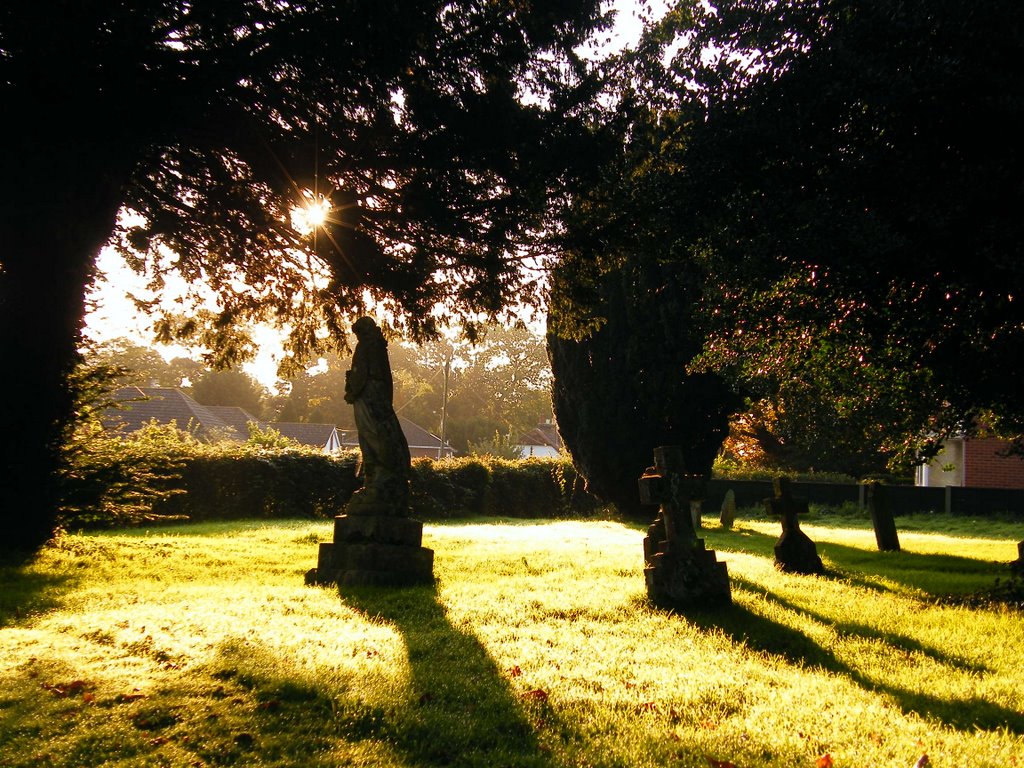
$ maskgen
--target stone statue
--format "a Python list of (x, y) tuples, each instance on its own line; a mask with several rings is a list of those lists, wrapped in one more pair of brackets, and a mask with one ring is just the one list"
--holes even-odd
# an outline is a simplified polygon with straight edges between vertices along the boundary
[(358, 340), (346, 379), (345, 398), (354, 408), (362, 459), (363, 488), (355, 493), (335, 520), (333, 541), (319, 544), (317, 566), (306, 573), (306, 584), (335, 584), (341, 587), (366, 585), (401, 586), (433, 583), (433, 550), (421, 546), (423, 523), (410, 517), (409, 488), (411, 473), (410, 451), (393, 407), (393, 384), (386, 343), (380, 330), (372, 319), (363, 316), (352, 325)]
[(361, 464), (364, 481), (363, 488), (353, 496), (347, 507), (348, 514), (403, 515), (407, 513), (409, 492), (410, 454), (408, 445), (393, 407), (393, 384), (386, 342), (381, 331), (370, 317), (361, 317), (351, 326), (357, 338), (351, 369), (346, 375), (345, 400), (354, 406), (355, 420), (362, 457)]

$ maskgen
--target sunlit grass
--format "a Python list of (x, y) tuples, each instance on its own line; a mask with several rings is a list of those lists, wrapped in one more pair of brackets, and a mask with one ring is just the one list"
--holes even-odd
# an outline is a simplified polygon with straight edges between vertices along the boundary
[(836, 766), (911, 766), (925, 752), (935, 766), (1024, 766), (1024, 624), (1019, 613), (936, 600), (949, 592), (972, 592), (989, 587), (1016, 555), (1014, 541), (1001, 531), (968, 537), (901, 531), (902, 553), (877, 553), (871, 531), (814, 520), (805, 525), (829, 569), (825, 577), (794, 576), (775, 571), (770, 560), (778, 523), (746, 519), (731, 533), (711, 525), (703, 534), (729, 566), (735, 605), (730, 611), (684, 616), (650, 607), (644, 598), (640, 527), (607, 522), (428, 524), (424, 544), (436, 550), (437, 588), (347, 592), (303, 586), (303, 573), (316, 562), (316, 541), (329, 539), (330, 523), (230, 524), (63, 538), (27, 569), (0, 571), (0, 766), (252, 765), (707, 766), (709, 758), (746, 766), (813, 766), (828, 753)]

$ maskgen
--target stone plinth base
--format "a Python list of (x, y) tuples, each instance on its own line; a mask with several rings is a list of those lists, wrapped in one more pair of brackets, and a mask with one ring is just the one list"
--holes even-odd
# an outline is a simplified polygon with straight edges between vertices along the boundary
[(824, 572), (824, 566), (816, 551), (816, 547), (813, 541), (800, 530), (786, 530), (774, 546), (776, 568), (786, 572), (805, 574), (820, 574)]
[(422, 538), (422, 523), (405, 517), (386, 517), (341, 515), (335, 518), (334, 542), (320, 544), (317, 567), (306, 574), (307, 584), (372, 585), (395, 586), (433, 583), (433, 550), (420, 546)]
[[(706, 549), (703, 540), (698, 539), (691, 544), (676, 544), (666, 550), (665, 542), (661, 542), (660, 550), (646, 559), (645, 576), (648, 597), (657, 604), (681, 608), (712, 609), (731, 605), (731, 591), (726, 564), (717, 561), (715, 551)], [(645, 553), (651, 550), (654, 546), (645, 542)]]

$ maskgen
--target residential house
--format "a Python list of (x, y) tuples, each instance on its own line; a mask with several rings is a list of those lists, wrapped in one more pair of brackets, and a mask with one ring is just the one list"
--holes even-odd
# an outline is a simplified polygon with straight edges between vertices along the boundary
[[(399, 424), (408, 442), (411, 458), (424, 457), (437, 459), (439, 458), (451, 458), (455, 452), (451, 445), (446, 441), (442, 444), (441, 439), (408, 419), (399, 415)], [(357, 433), (354, 429), (341, 432), (341, 445), (346, 448), (357, 449), (359, 446)]]
[(919, 486), (1018, 489), (1024, 489), (1024, 457), (1008, 454), (1011, 442), (997, 438), (957, 436), (944, 440), (942, 450), (931, 462), (916, 468), (915, 484)]
[(547, 420), (519, 437), (516, 444), (522, 458), (535, 457), (557, 457), (562, 453), (563, 444), (556, 426), (551, 420)]
[(315, 446), (328, 453), (333, 453), (342, 450), (341, 434), (334, 424), (308, 423), (275, 422), (262, 424), (260, 428), (270, 428), (278, 431), (282, 435), (301, 444)]
[(150, 422), (161, 424), (175, 423), (178, 428), (204, 440), (213, 441), (223, 439), (242, 441), (247, 438), (247, 430), (243, 424), (240, 430), (235, 419), (225, 419), (212, 408), (200, 405), (193, 399), (176, 388), (148, 387), (127, 387), (116, 390), (112, 397), (120, 403), (120, 407), (106, 409), (101, 420), (106, 429), (117, 429), (125, 433), (137, 431)]
[(130, 387), (117, 390), (113, 395), (124, 407), (108, 409), (103, 418), (105, 427), (129, 432), (136, 431), (152, 421), (162, 424), (172, 423), (200, 439), (212, 441), (225, 439), (238, 442), (248, 440), (250, 423), (255, 423), (262, 429), (270, 428), (303, 445), (315, 447), (327, 452), (340, 451), (341, 441), (337, 428), (332, 424), (278, 423), (262, 422), (242, 408), (229, 406), (203, 406), (178, 389), (155, 387)]
[[(262, 422), (242, 408), (227, 406), (202, 406), (189, 396), (177, 389), (156, 387), (130, 387), (117, 390), (113, 397), (123, 404), (123, 408), (110, 408), (104, 415), (104, 427), (128, 432), (136, 431), (152, 421), (162, 424), (175, 423), (178, 427), (191, 433), (200, 439), (212, 441), (225, 439), (240, 442), (246, 441), (249, 434), (249, 423), (254, 422), (262, 429), (273, 429), (303, 445), (316, 447), (326, 452), (334, 452), (345, 448), (358, 449), (358, 437), (355, 430), (340, 431), (332, 424), (282, 422)], [(450, 445), (413, 422), (400, 416), (399, 422), (409, 444), (411, 456), (437, 458), (454, 456), (454, 449)]]

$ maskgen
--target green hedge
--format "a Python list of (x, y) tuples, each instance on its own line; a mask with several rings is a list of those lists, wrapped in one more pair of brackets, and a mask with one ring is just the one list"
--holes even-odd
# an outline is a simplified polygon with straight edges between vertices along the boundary
[(536, 458), (512, 460), (489, 457), (470, 457), (444, 460), (416, 459), (413, 463), (412, 496), (413, 514), (422, 519), (441, 519), (475, 516), (493, 516), (530, 518), (586, 515), (597, 508), (600, 503), (584, 490), (584, 482), (567, 458), (544, 459)]
[(195, 456), (185, 461), (180, 477), (180, 492), (155, 501), (153, 513), (160, 516), (183, 517), (195, 521), (307, 516), (326, 517), (335, 515), (360, 484), (355, 473), (358, 455), (350, 453), (334, 457), (316, 453), (285, 451), (260, 455), (231, 455)]
[[(125, 439), (96, 434), (77, 445), (65, 474), (64, 525), (71, 528), (107, 527), (165, 520), (201, 521), (306, 516), (327, 518), (340, 513), (360, 482), (356, 474), (359, 453), (351, 452), (334, 456), (295, 447), (268, 447), (252, 443), (205, 445), (165, 427), (156, 427)], [(479, 457), (443, 460), (415, 459), (411, 485), (412, 514), (421, 519), (445, 519), (474, 516), (551, 517), (585, 514), (595, 509), (598, 502), (583, 490), (583, 482), (567, 459), (535, 459), (513, 460)]]

